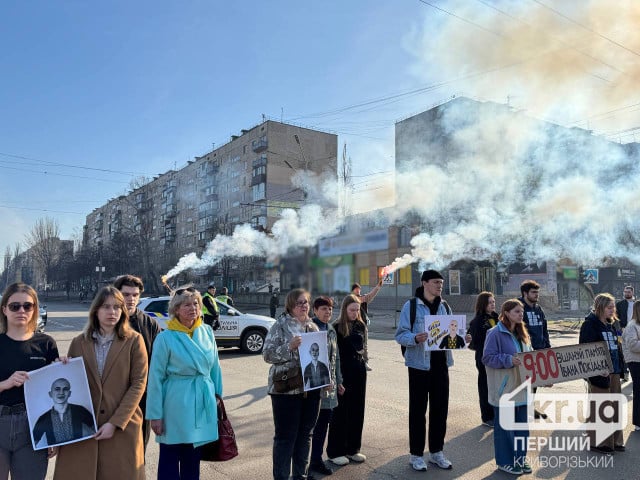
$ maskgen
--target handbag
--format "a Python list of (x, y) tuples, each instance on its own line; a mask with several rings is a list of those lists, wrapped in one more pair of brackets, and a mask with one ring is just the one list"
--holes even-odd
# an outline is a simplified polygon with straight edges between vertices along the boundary
[(274, 391), (277, 393), (286, 393), (296, 389), (303, 388), (303, 382), (302, 371), (299, 365), (297, 365), (287, 368), (282, 368), (279, 372), (277, 368), (273, 376), (273, 381)]
[(238, 449), (233, 428), (227, 416), (225, 407), (222, 398), (216, 394), (217, 404), (218, 428), (218, 440), (201, 446), (201, 460), (206, 461), (225, 461), (230, 460), (238, 455)]

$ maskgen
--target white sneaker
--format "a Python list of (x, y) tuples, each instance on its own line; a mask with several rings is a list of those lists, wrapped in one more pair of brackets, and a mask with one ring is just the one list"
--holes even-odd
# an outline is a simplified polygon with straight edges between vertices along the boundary
[(353, 455), (347, 455), (347, 458), (357, 463), (361, 463), (365, 461), (367, 457), (363, 454), (361, 453), (357, 453)]
[(336, 465), (341, 466), (347, 465), (349, 463), (349, 459), (347, 457), (343, 456), (338, 456), (340, 457), (330, 458), (329, 457), (329, 461), (330, 461)]
[(365, 367), (366, 371), (372, 371), (372, 369), (369, 365), (368, 362), (365, 362)]
[(434, 453), (430, 453), (429, 458), (429, 462), (443, 469), (452, 469), (452, 464), (444, 455), (442, 451)]
[(427, 465), (424, 460), (422, 456), (420, 456), (410, 455), (410, 463), (413, 469), (417, 471), (427, 471), (428, 466)]
[(640, 426), (635, 425), (634, 427), (634, 431), (638, 431), (640, 430)]

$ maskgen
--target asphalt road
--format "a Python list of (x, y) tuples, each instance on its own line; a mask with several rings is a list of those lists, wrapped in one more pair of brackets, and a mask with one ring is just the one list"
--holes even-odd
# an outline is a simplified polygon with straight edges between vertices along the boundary
[[(378, 480), (417, 478), (444, 479), (505, 479), (514, 477), (495, 469), (492, 431), (481, 425), (477, 398), (476, 373), (472, 352), (454, 352), (455, 364), (450, 370), (450, 402), (445, 454), (453, 462), (453, 470), (445, 471), (432, 466), (426, 473), (413, 471), (408, 464), (408, 398), (407, 375), (398, 346), (393, 339), (394, 318), (391, 314), (374, 316), (370, 339), (370, 364), (373, 369), (368, 378), (367, 405), (362, 451), (368, 458), (365, 463), (336, 468), (332, 479), (365, 479)], [(223, 463), (202, 463), (201, 479), (271, 479), (271, 451), (273, 431), (270, 403), (266, 390), (268, 366), (260, 356), (245, 355), (236, 349), (221, 349), (220, 355), (224, 378), (224, 395), (228, 413), (236, 433), (240, 454), (236, 459)], [(606, 478), (610, 480), (640, 478), (637, 472), (637, 454), (640, 450), (640, 432), (632, 433), (629, 425), (625, 431), (627, 453), (617, 453), (607, 465), (601, 463), (605, 457), (588, 452), (563, 452), (544, 449), (540, 452), (528, 452), (534, 461), (534, 473), (523, 478), (586, 480)], [(79, 334), (86, 320), (88, 305), (62, 304), (49, 304), (48, 333), (56, 339), (61, 353), (65, 353), (72, 338)], [(577, 332), (565, 328), (557, 330), (552, 328), (552, 345), (558, 346), (577, 342)], [(584, 382), (578, 380), (557, 385), (544, 391), (559, 394), (585, 392)], [(158, 448), (152, 438), (147, 454), (147, 478), (156, 478)], [(546, 438), (577, 434), (557, 432), (537, 432), (537, 436)], [(631, 382), (623, 387), (623, 393), (631, 395)], [(48, 479), (52, 478), (54, 462), (50, 462)], [(549, 461), (546, 466), (535, 465), (540, 459)], [(574, 462), (574, 466), (560, 463), (566, 460)]]

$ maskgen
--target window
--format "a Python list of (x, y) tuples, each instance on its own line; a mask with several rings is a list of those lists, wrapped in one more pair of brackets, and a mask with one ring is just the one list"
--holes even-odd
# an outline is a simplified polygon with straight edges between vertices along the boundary
[(398, 278), (399, 284), (410, 284), (412, 283), (411, 274), (411, 266), (409, 265), (399, 270), (396, 274), (400, 276)]
[(362, 285), (368, 285), (369, 283), (369, 269), (367, 268), (360, 268), (358, 274), (358, 278), (359, 278), (358, 282)]
[(264, 182), (253, 186), (252, 189), (253, 201), (262, 200), (266, 198), (266, 185)]

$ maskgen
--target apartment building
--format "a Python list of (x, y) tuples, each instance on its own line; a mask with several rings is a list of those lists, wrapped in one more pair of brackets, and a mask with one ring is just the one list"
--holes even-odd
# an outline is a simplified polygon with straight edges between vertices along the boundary
[[(108, 267), (106, 278), (130, 271), (141, 274), (152, 285), (184, 255), (193, 252), (201, 254), (208, 243), (217, 235), (230, 235), (238, 224), (249, 224), (268, 234), (283, 208), (300, 206), (305, 200), (304, 193), (291, 183), (292, 176), (300, 169), (337, 176), (337, 135), (270, 120), (266, 121), (232, 136), (229, 142), (191, 161), (181, 169), (168, 171), (139, 186), (127, 194), (111, 200), (88, 215), (84, 229), (84, 246), (97, 252), (101, 263)], [(214, 280), (235, 291), (244, 286), (254, 286), (271, 282), (278, 278), (279, 264), (265, 264), (265, 258), (248, 257), (244, 258), (227, 258), (213, 267), (185, 274), (176, 281), (188, 280), (205, 283)]]

